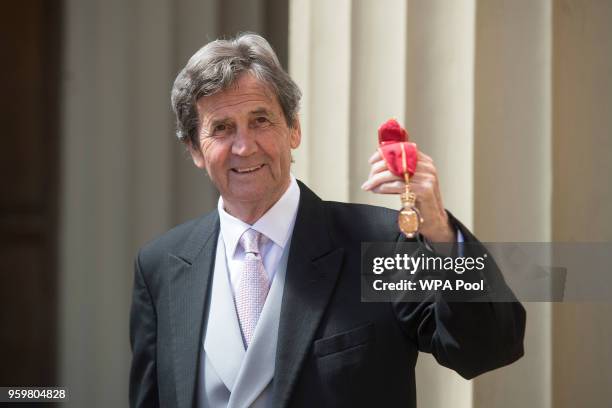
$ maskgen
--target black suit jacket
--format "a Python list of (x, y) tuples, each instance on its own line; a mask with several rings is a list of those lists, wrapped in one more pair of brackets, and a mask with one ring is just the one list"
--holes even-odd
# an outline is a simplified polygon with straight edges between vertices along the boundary
[[(457, 303), (441, 300), (417, 303), (361, 303), (360, 270), (361, 242), (396, 241), (399, 237), (395, 211), (372, 206), (323, 201), (300, 182), (301, 193), (298, 213), (291, 242), (281, 313), (272, 394), (274, 407), (416, 407), (415, 366), (419, 350), (432, 353), (438, 362), (468, 379), (486, 371), (511, 363), (523, 355), (525, 313), (520, 303)], [(130, 377), (130, 405), (134, 407), (194, 407), (197, 373), (219, 229), (219, 217), (216, 211), (175, 228), (143, 247), (137, 258), (130, 323), (130, 337), (133, 355)], [(475, 241), (473, 235), (457, 221), (452, 219), (467, 241)]]

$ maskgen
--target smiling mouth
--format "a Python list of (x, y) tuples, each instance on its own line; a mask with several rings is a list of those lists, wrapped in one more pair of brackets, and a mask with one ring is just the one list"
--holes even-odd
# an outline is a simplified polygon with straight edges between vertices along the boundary
[(236, 173), (241, 174), (245, 174), (252, 173), (260, 169), (265, 165), (263, 164), (259, 164), (261, 165), (251, 167), (247, 167), (233, 168), (231, 170)]

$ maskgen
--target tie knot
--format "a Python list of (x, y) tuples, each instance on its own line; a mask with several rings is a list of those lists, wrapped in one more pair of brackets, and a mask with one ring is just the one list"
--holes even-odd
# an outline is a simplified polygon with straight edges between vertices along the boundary
[(247, 229), (242, 235), (239, 240), (240, 244), (246, 253), (250, 253), (259, 254), (259, 245), (261, 240), (262, 234), (257, 231), (252, 229)]

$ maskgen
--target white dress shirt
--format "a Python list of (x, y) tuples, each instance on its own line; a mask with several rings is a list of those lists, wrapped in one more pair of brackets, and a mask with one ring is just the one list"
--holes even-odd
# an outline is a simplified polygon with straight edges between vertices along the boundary
[(235, 297), (240, 281), (240, 266), (244, 259), (245, 254), (244, 250), (239, 244), (240, 237), (249, 228), (254, 229), (264, 235), (259, 249), (270, 286), (275, 275), (279, 261), (292, 233), (297, 213), (300, 195), (300, 190), (295, 178), (292, 174), (289, 187), (277, 202), (259, 219), (252, 226), (225, 212), (222, 196), (218, 202), (218, 210), (220, 218), (220, 234), (224, 242), (231, 289)]

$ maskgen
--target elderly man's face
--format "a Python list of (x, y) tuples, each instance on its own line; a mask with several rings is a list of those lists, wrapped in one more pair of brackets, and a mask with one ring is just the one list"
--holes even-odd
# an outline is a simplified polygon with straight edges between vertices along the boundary
[(264, 84), (249, 74), (243, 74), (237, 80), (234, 87), (214, 95), (200, 98), (197, 102), (199, 121), (199, 145), (190, 148), (195, 165), (206, 170), (223, 197), (227, 209), (238, 206), (251, 206), (268, 209), (284, 192), (288, 186), (290, 179), (291, 150), (299, 146), (301, 136), (298, 122), (292, 129), (287, 125), (283, 112), (273, 92)]

